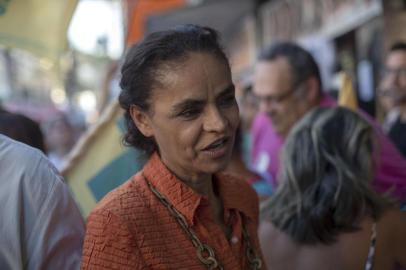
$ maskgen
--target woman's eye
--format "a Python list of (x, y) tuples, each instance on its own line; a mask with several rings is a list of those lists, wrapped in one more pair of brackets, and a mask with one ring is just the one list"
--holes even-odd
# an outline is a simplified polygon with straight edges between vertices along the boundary
[(188, 109), (183, 111), (178, 115), (188, 120), (195, 118), (197, 115), (198, 117), (198, 115), (200, 111), (197, 109)]
[(221, 106), (230, 106), (235, 104), (236, 102), (235, 96), (234, 95), (230, 95), (230, 96), (225, 97), (221, 99), (219, 103), (220, 103)]

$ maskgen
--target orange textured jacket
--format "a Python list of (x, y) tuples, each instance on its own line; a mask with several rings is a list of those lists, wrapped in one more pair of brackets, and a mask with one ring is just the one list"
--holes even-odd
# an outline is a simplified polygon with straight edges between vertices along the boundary
[(179, 212), (183, 214), (201, 241), (214, 249), (216, 258), (225, 269), (249, 269), (246, 255), (246, 247), (242, 234), (242, 220), (244, 219), (250, 237), (250, 241), (256, 252), (260, 255), (259, 244), (257, 235), (258, 215), (258, 199), (254, 190), (244, 181), (220, 174), (215, 177), (214, 184), (223, 203), (225, 223), (232, 228), (232, 237), (228, 240), (219, 225), (214, 222), (208, 202), (206, 198), (198, 194), (174, 176), (161, 161), (158, 155), (154, 154), (145, 166), (142, 171), (118, 188), (109, 193), (89, 215), (81, 265), (81, 269), (206, 269), (197, 257), (195, 248), (190, 239), (167, 209), (150, 190), (145, 180), (148, 179), (154, 187), (170, 201)]

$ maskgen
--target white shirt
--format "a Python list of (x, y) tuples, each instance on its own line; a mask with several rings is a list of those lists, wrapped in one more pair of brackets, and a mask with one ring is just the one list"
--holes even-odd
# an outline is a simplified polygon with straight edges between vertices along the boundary
[(41, 152), (24, 144), (12, 140), (0, 134), (0, 269), (4, 270), (13, 269), (79, 269), (83, 241), (85, 230), (83, 219), (75, 203), (70, 194), (69, 189), (55, 169)]

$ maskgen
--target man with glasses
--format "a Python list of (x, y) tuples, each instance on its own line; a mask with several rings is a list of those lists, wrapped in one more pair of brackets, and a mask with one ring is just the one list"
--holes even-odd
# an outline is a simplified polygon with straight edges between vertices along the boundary
[(396, 42), (391, 48), (386, 58), (383, 77), (379, 91), (382, 99), (388, 99), (392, 107), (389, 114), (392, 116), (389, 125), (387, 128), (389, 137), (401, 153), (406, 157), (406, 43), (402, 42)]
[[(262, 52), (255, 68), (253, 90), (258, 102), (259, 112), (255, 118), (252, 128), (252, 159), (254, 169), (274, 187), (277, 185), (277, 176), (279, 168), (279, 153), (285, 139), (293, 125), (307, 113), (317, 106), (336, 106), (335, 100), (323, 93), (319, 69), (311, 54), (296, 44), (287, 42), (277, 44), (266, 49)], [(378, 125), (365, 115), (369, 122), (377, 127), (377, 136), (380, 146), (380, 156), (376, 180), (373, 184), (376, 189), (381, 192), (392, 191), (393, 196), (402, 202), (406, 201), (406, 162), (391, 143), (378, 128)]]

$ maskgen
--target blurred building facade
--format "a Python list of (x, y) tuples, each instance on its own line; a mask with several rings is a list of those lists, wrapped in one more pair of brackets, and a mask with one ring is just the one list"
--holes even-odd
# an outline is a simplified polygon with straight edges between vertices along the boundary
[[(148, 33), (185, 23), (193, 23), (210, 26), (220, 31), (232, 65), (234, 79), (244, 87), (250, 84), (251, 76), (256, 57), (260, 50), (271, 43), (284, 40), (290, 40), (299, 42), (313, 53), (321, 68), (325, 89), (335, 95), (337, 87), (334, 75), (339, 71), (344, 71), (352, 77), (361, 107), (372, 115), (376, 114), (375, 101), (375, 92), (386, 49), (396, 40), (406, 40), (406, 4), (404, 0), (212, 0), (167, 0), (163, 1), (135, 0), (113, 0), (122, 4), (123, 14), (123, 30), (126, 34), (123, 41), (127, 47)], [(117, 97), (119, 90), (117, 82), (119, 62), (115, 59), (110, 59), (103, 50), (108, 40), (100, 38), (100, 54), (92, 55), (80, 53), (71, 48), (63, 54), (59, 54), (58, 60), (44, 57), (33, 58), (27, 52), (11, 49), (6, 45), (0, 49), (0, 99), (9, 101), (28, 100), (60, 105), (66, 102), (80, 106), (79, 98), (84, 100), (99, 112)], [(6, 12), (19, 10), (10, 4)], [(66, 18), (70, 18), (74, 9), (70, 8)], [(89, 89), (93, 94), (94, 100), (90, 102)]]
[(259, 0), (216, 0), (199, 1), (199, 5), (190, 5), (167, 12), (162, 12), (148, 17), (144, 27), (146, 33), (167, 28), (174, 25), (184, 23), (194, 23), (206, 25), (216, 28), (221, 32), (232, 64), (234, 79), (245, 85), (249, 85), (252, 71), (258, 52), (266, 46), (274, 42), (290, 40), (299, 43), (312, 52), (320, 66), (325, 90), (336, 96), (338, 88), (335, 76), (341, 71), (345, 71), (352, 79), (358, 96), (360, 107), (375, 117), (376, 112), (375, 97), (386, 50), (394, 42), (398, 40), (406, 40), (406, 1), (402, 0)]
[(262, 4), (259, 21), (261, 28), (261, 45), (265, 45), (278, 40), (295, 40), (307, 47), (315, 56), (322, 68), (325, 90), (333, 91), (337, 88), (334, 82), (334, 74), (340, 71), (345, 71), (353, 80), (361, 108), (374, 116), (376, 112), (375, 99), (376, 89), (379, 82), (385, 52), (392, 42), (406, 39), (406, 30), (403, 26), (406, 22), (406, 2), (402, 0), (328, 0), (324, 1), (314, 0), (275, 0)]
[(275, 0), (271, 1), (265, 1), (258, 6), (257, 27), (257, 40), (260, 44), (256, 48), (261, 48), (274, 42), (284, 40), (297, 41), (313, 53), (321, 68), (325, 91), (329, 91), (335, 96), (338, 87), (335, 78), (339, 71), (344, 71), (352, 78), (358, 97), (360, 107), (373, 116), (376, 116), (376, 89), (379, 83), (385, 52), (392, 43), (399, 40), (406, 40), (406, 1), (400, 0), (302, 0)]

